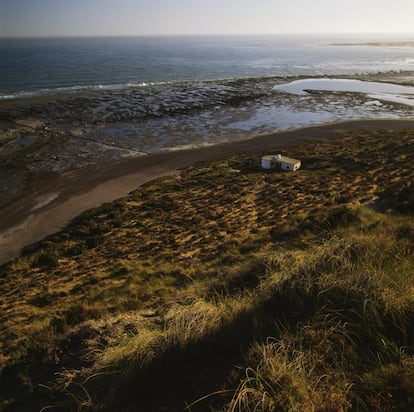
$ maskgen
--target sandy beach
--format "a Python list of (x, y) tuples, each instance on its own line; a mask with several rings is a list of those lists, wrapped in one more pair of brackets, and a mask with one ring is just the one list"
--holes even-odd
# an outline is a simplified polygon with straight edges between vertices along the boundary
[(145, 156), (114, 161), (50, 176), (38, 175), (32, 185), (34, 189), (0, 209), (0, 265), (18, 256), (23, 248), (39, 241), (65, 227), (71, 220), (84, 211), (122, 197), (152, 179), (174, 173), (179, 169), (188, 167), (199, 161), (216, 159), (227, 154), (251, 150), (268, 150), (291, 145), (296, 145), (305, 140), (328, 139), (336, 134), (365, 129), (401, 129), (414, 127), (414, 120), (363, 120), (323, 125), (253, 137), (251, 139), (201, 148), (153, 154)]

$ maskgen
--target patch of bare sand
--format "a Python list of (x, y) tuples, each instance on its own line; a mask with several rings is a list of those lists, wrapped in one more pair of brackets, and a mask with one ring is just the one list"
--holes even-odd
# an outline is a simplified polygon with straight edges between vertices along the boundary
[[(252, 150), (266, 150), (282, 146), (297, 145), (305, 140), (316, 139), (327, 139), (338, 133), (344, 133), (364, 129), (401, 129), (414, 127), (414, 120), (367, 120), (330, 124), (259, 136), (251, 139), (202, 148), (166, 153), (161, 153), (135, 158), (129, 158), (54, 175), (46, 180), (42, 175), (35, 178), (33, 191), (24, 195), (0, 209), (0, 265), (18, 256), (24, 247), (37, 242), (49, 235), (60, 230), (81, 212), (122, 197), (134, 190), (144, 183), (155, 178), (174, 173), (179, 169), (188, 167), (198, 161), (215, 159), (228, 154)], [(51, 200), (39, 206), (39, 199)]]

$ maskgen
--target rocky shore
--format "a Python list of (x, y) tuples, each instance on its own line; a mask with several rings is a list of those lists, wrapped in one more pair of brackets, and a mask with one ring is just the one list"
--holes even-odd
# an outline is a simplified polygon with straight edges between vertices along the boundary
[(326, 139), (363, 129), (375, 130), (384, 129), (396, 130), (414, 127), (414, 120), (380, 120), (376, 121), (361, 121), (338, 123), (259, 136), (249, 139), (201, 148), (154, 154), (138, 157), (108, 161), (64, 172), (32, 173), (30, 180), (30, 189), (5, 205), (0, 209), (0, 265), (19, 255), (21, 249), (40, 240), (62, 228), (83, 211), (124, 196), (144, 183), (156, 177), (174, 173), (179, 169), (188, 167), (198, 161), (215, 159), (230, 153), (235, 153), (250, 150), (270, 150), (290, 145), (297, 145), (306, 140), (317, 140)]
[[(151, 178), (173, 172), (178, 168), (187, 167), (198, 160), (213, 158), (234, 150), (263, 149), (280, 145), (295, 144), (307, 138), (328, 138), (338, 130), (354, 130), (358, 128), (394, 128), (411, 127), (414, 111), (412, 106), (373, 99), (361, 93), (333, 92), (314, 92), (299, 96), (276, 92), (273, 85), (288, 82), (286, 78), (264, 78), (258, 79), (246, 79), (151, 85), (126, 89), (63, 93), (20, 99), (0, 99), (0, 264), (17, 255), (22, 247), (38, 240), (61, 227), (83, 210), (124, 195)], [(413, 72), (387, 72), (343, 77), (371, 81), (414, 85)]]
[[(414, 108), (395, 103), (373, 100), (364, 95), (356, 93), (312, 93), (306, 96), (293, 96), (273, 91), (274, 85), (287, 82), (286, 78), (267, 78), (263, 79), (245, 79), (192, 83), (162, 84), (116, 90), (64, 93), (13, 100), (0, 100), (0, 207), (23, 194), (34, 189), (32, 182), (39, 176), (53, 175), (89, 166), (130, 157), (138, 158), (147, 154), (196, 147), (201, 147), (247, 139), (251, 136), (339, 121), (363, 119), (409, 119), (414, 117)], [(389, 72), (385, 73), (345, 76), (368, 81), (381, 81), (409, 85), (414, 84), (413, 72)]]

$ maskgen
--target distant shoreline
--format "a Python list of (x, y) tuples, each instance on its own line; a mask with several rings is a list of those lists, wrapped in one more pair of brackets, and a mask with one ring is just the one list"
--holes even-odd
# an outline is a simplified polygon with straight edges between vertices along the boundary
[(382, 47), (414, 47), (414, 40), (412, 41), (387, 41), (365, 42), (356, 42), (332, 43), (329, 45), (336, 46), (361, 46)]
[(402, 129), (414, 127), (414, 120), (360, 120), (328, 124), (256, 136), (246, 140), (193, 149), (151, 154), (147, 156), (117, 160), (66, 172), (50, 177), (38, 176), (33, 183), (33, 191), (26, 193), (0, 209), (0, 264), (4, 264), (18, 256), (23, 248), (39, 241), (65, 227), (68, 223), (82, 212), (123, 197), (143, 184), (155, 178), (175, 173), (180, 169), (188, 167), (199, 161), (208, 161), (230, 154), (253, 150), (263, 151), (297, 145), (306, 140), (315, 140), (328, 139), (338, 133), (343, 133), (366, 129)]

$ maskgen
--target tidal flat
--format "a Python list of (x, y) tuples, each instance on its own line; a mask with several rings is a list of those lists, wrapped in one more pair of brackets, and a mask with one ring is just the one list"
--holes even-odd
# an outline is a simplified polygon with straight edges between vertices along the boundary
[[(274, 90), (274, 86), (302, 78), (244, 79), (200, 82), (197, 86), (183, 82), (158, 84), (114, 90), (85, 91), (0, 101), (0, 207), (28, 191), (33, 190), (33, 183), (39, 175), (56, 174), (127, 157), (139, 157), (152, 153), (168, 151), (174, 152), (184, 148), (201, 147), (247, 139), (256, 135), (339, 121), (361, 119), (409, 119), (414, 117), (414, 109), (408, 105), (371, 97), (365, 94), (352, 92), (318, 91), (298, 96)], [(350, 76), (344, 78), (409, 85), (414, 85), (413, 72), (388, 72)]]

